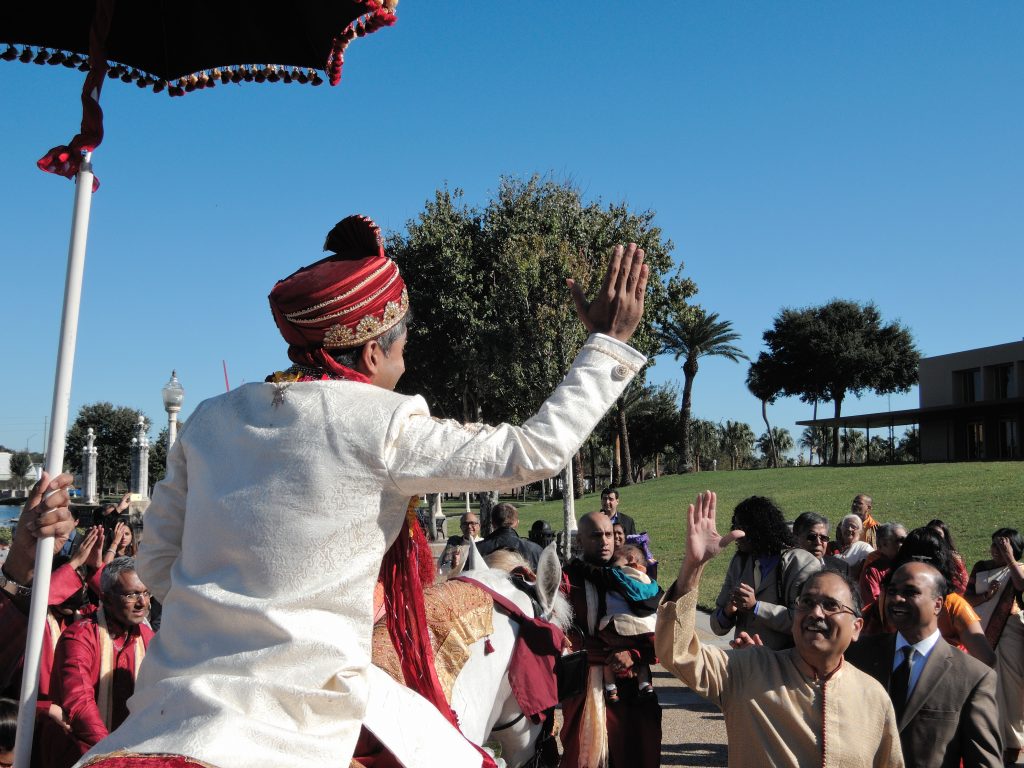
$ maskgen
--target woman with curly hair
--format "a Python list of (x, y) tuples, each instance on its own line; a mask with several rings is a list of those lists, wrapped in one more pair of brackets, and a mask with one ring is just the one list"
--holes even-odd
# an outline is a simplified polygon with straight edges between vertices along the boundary
[(991, 559), (978, 561), (972, 569), (964, 597), (971, 603), (980, 617), (986, 638), (996, 654), (997, 691), (1005, 756), (1015, 762), (1024, 743), (1024, 615), (1021, 611), (1024, 588), (1024, 565), (1020, 561), (1024, 551), (1024, 537), (1014, 528), (1000, 528), (992, 534), (990, 551)]
[(955, 569), (952, 582), (953, 591), (962, 596), (967, 588), (968, 576), (965, 561), (959, 552), (953, 539), (951, 531), (946, 523), (940, 519), (933, 519), (927, 523), (925, 527), (930, 528), (943, 537), (950, 548), (954, 561)]
[(776, 649), (792, 647), (792, 610), (805, 580), (821, 568), (816, 557), (798, 547), (781, 511), (770, 499), (753, 495), (735, 507), (731, 530), (744, 530), (745, 536), (736, 542), (737, 552), (732, 559), (710, 620), (712, 630), (720, 636), (732, 631), (760, 635), (764, 645)]

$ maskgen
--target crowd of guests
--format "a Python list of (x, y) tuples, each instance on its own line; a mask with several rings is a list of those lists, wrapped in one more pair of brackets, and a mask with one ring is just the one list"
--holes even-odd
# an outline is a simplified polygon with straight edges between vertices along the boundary
[[(134, 560), (136, 536), (123, 516), (128, 499), (100, 510), (92, 525), (79, 529), (80, 520), (72, 518), (54, 534), (54, 552), (40, 665), (35, 734), (33, 741), (33, 765), (42, 768), (67, 768), (126, 719), (138, 672), (154, 630), (151, 624), (151, 595), (136, 574)], [(15, 532), (10, 556), (4, 564), (0, 601), (0, 688), (0, 765), (11, 765), (24, 660), (23, 654), (34, 561), (34, 536), (46, 533), (41, 529), (30, 530), (34, 516), (27, 511), (44, 503), (41, 492), (33, 492)], [(70, 476), (64, 475), (54, 480), (56, 493), (49, 502), (56, 505), (70, 484)]]
[[(569, 635), (574, 650), (585, 651), (589, 671), (585, 690), (563, 702), (562, 765), (656, 766), (660, 763), (661, 711), (652, 682), (650, 665), (657, 661), (725, 710), (730, 744), (758, 743), (754, 760), (730, 754), (730, 765), (761, 765), (786, 752), (800, 764), (827, 744), (862, 765), (991, 766), (1016, 763), (1024, 736), (1024, 563), (1024, 536), (1010, 527), (992, 533), (990, 555), (968, 571), (947, 523), (937, 519), (909, 532), (901, 522), (874, 520), (871, 497), (861, 494), (833, 531), (826, 515), (805, 511), (791, 523), (770, 499), (753, 495), (734, 508), (726, 537), (716, 534), (713, 494), (699, 496), (696, 514), (692, 505), (686, 553), (679, 578), (668, 596), (658, 584), (649, 539), (620, 508), (617, 489), (603, 492), (601, 509), (579, 519), (576, 551), (564, 564), (566, 588), (577, 619)], [(151, 596), (134, 571), (136, 536), (113, 505), (81, 532), (69, 554), (66, 545), (79, 520), (56, 536), (37, 706), (33, 764), (45, 768), (70, 765), (124, 720), (138, 670), (152, 635)], [(6, 640), (0, 660), (0, 765), (11, 765), (22, 661), (20, 654), (32, 572), (22, 564), (32, 535), (19, 530), (3, 573), (0, 618)], [(538, 520), (525, 538), (518, 535), (519, 515), (513, 504), (497, 504), (490, 512), (490, 533), (482, 538), (480, 516), (470, 511), (460, 517), (461, 536), (451, 537), (437, 562), (440, 577), (464, 568), (472, 544), (482, 558), (501, 550), (513, 551), (535, 570), (542, 550), (556, 538), (549, 524)], [(733, 634), (732, 652), (704, 646), (697, 639), (692, 611), (703, 565), (733, 541), (737, 544), (708, 622), (716, 634)], [(846, 720), (847, 712), (858, 728), (826, 734), (826, 729)]]
[[(875, 521), (870, 496), (858, 495), (830, 541), (827, 517), (807, 511), (788, 526), (782, 512), (769, 499), (753, 496), (737, 505), (729, 527), (736, 535), (736, 548), (709, 623), (716, 634), (734, 632), (736, 653), (753, 646), (800, 658), (797, 668), (814, 656), (815, 644), (841, 650), (830, 659), (817, 657), (825, 666), (810, 666), (811, 678), (825, 687), (844, 659), (876, 679), (891, 698), (895, 722), (879, 721), (871, 764), (894, 765), (890, 726), (894, 726), (903, 761), (910, 766), (991, 766), (1016, 763), (1024, 737), (1024, 657), (1022, 607), (1024, 538), (1013, 528), (1001, 528), (992, 533), (991, 559), (982, 560), (968, 573), (948, 525), (939, 518), (909, 532), (902, 523)], [(713, 666), (715, 681), (694, 679), (695, 658), (691, 648), (680, 648), (678, 636), (693, 637), (692, 626), (676, 624), (659, 648), (663, 663), (723, 706), (731, 723), (725, 693), (742, 666), (706, 650), (699, 661)], [(825, 724), (824, 713), (804, 709), (795, 717), (801, 684), (781, 676), (764, 682), (777, 698), (782, 688), (791, 697), (790, 720)], [(773, 730), (756, 734), (764, 743), (791, 743), (793, 732), (777, 725)], [(751, 692), (746, 680), (746, 706), (762, 697)], [(750, 738), (753, 733), (737, 728), (729, 737)], [(690, 569), (685, 578), (699, 584), (699, 569)], [(843, 638), (843, 615), (850, 619), (849, 635)], [(851, 687), (867, 697), (862, 680)], [(769, 656), (758, 661), (769, 667), (777, 661)], [(828, 591), (829, 600), (808, 597)], [(676, 598), (691, 591), (677, 586)], [(858, 732), (864, 735), (863, 712)]]
[[(713, 632), (733, 635), (732, 652), (701, 646), (693, 619), (682, 616), (679, 606), (699, 582), (699, 567), (684, 573), (697, 556), (689, 550), (673, 594), (667, 596), (648, 573), (649, 548), (636, 547), (636, 523), (618, 510), (618, 493), (609, 488), (600, 510), (579, 520), (579, 550), (564, 568), (577, 621), (569, 639), (587, 654), (591, 676), (585, 693), (563, 702), (562, 765), (574, 767), (596, 764), (654, 766), (660, 763), (661, 715), (650, 677), (650, 665), (657, 659), (694, 689), (724, 708), (731, 746), (730, 765), (819, 764), (938, 766), (993, 766), (1016, 763), (1024, 736), (1024, 563), (1024, 538), (1015, 529), (1001, 528), (992, 533), (991, 557), (968, 570), (948, 525), (938, 518), (912, 531), (900, 522), (874, 519), (872, 497), (860, 493), (834, 529), (825, 515), (806, 511), (790, 523), (771, 499), (755, 496), (741, 501), (733, 511), (729, 527), (736, 546), (709, 620)], [(524, 553), (549, 540), (550, 529), (537, 522), (527, 538), (507, 547)], [(512, 542), (518, 520), (495, 515), (490, 541)], [(449, 546), (468, 546), (467, 528)]]

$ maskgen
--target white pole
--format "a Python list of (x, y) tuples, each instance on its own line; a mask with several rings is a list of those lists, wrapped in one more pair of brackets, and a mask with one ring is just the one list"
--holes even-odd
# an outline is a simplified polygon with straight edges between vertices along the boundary
[(577, 528), (575, 512), (573, 462), (570, 458), (569, 464), (562, 470), (563, 510), (564, 550), (563, 555), (566, 560), (570, 559), (572, 555), (572, 541)]
[[(64, 301), (45, 467), (51, 478), (62, 473), (70, 401), (73, 367), (77, 336), (79, 312), (92, 193), (93, 177), (90, 151), (84, 155), (77, 177), (65, 288)], [(30, 766), (36, 703), (38, 697), (40, 660), (48, 600), (54, 544), (52, 536), (37, 541), (36, 554), (17, 730), (14, 765)]]

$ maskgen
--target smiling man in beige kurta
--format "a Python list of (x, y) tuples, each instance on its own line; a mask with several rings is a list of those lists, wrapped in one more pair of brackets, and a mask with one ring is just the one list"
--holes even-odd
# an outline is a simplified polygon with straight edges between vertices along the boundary
[(777, 652), (748, 639), (749, 647), (728, 651), (700, 644), (695, 632), (695, 616), (699, 582), (705, 564), (744, 533), (736, 530), (720, 537), (715, 526), (716, 495), (710, 491), (698, 495), (696, 504), (690, 505), (685, 555), (676, 584), (669, 591), (659, 609), (655, 645), (662, 664), (689, 687), (721, 708), (727, 725), (730, 766), (824, 766), (828, 768), (893, 767), (904, 766), (893, 708), (886, 692), (875, 680), (843, 661), (843, 654), (863, 625), (854, 591), (842, 576), (828, 571), (810, 577), (803, 588), (793, 623), (795, 648)]

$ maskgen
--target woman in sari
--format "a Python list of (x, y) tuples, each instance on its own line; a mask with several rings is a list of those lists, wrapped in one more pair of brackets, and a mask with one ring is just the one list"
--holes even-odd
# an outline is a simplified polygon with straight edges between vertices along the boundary
[(997, 688), (1005, 759), (1015, 762), (1024, 743), (1024, 622), (1021, 608), (1024, 589), (1024, 566), (1019, 562), (1024, 551), (1024, 537), (1013, 528), (1001, 528), (993, 533), (990, 551), (991, 559), (980, 561), (972, 568), (965, 595), (980, 617), (986, 638), (996, 654)]
[(842, 519), (836, 529), (836, 540), (828, 553), (845, 561), (848, 563), (850, 577), (855, 581), (859, 578), (864, 560), (874, 551), (874, 547), (863, 540), (863, 521), (855, 514), (850, 514)]

